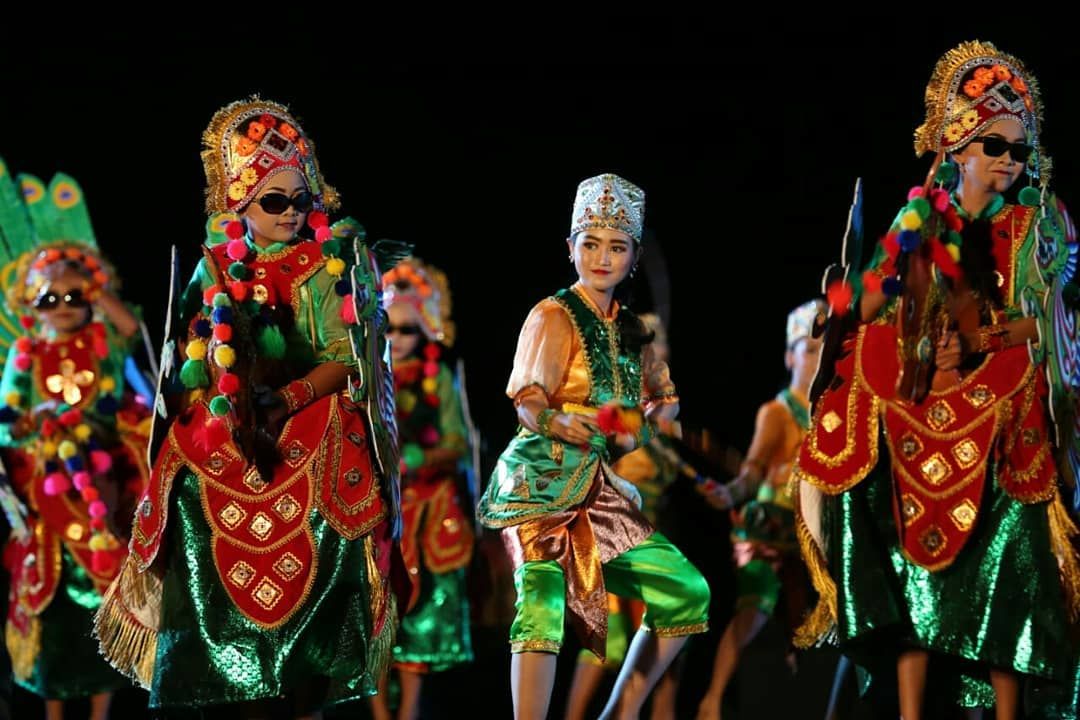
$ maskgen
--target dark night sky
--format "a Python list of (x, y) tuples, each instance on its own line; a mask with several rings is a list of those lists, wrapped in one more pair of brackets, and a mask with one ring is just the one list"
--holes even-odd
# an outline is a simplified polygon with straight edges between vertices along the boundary
[(502, 394), (521, 322), (533, 303), (572, 280), (563, 242), (576, 182), (604, 170), (624, 174), (648, 192), (646, 221), (670, 271), (673, 367), (688, 422), (711, 427), (737, 446), (748, 442), (755, 407), (781, 387), (785, 312), (815, 293), (822, 268), (836, 255), (853, 183), (860, 174), (866, 180), (867, 228), (873, 240), (929, 165), (911, 154), (911, 131), (921, 121), (923, 88), (937, 56), (963, 39), (984, 38), (1023, 58), (1039, 78), (1048, 110), (1044, 139), (1056, 161), (1055, 187), (1066, 201), (1080, 196), (1075, 170), (1080, 146), (1068, 120), (1080, 106), (1076, 97), (1077, 43), (1017, 25), (921, 30), (915, 35), (894, 23), (852, 31), (830, 26), (826, 18), (734, 25), (704, 18), (604, 17), (600, 13), (579, 30), (575, 22), (537, 25), (528, 35), (465, 32), (366, 25), (353, 41), (283, 43), (262, 57), (253, 37), (229, 45), (216, 34), (104, 36), (88, 40), (58, 34), (25, 48), (0, 50), (8, 73), (0, 125), (0, 152), (12, 170), (47, 176), (59, 168), (79, 178), (86, 192), (100, 243), (124, 273), (126, 297), (142, 305), (154, 333), (160, 333), (169, 245), (179, 245), (186, 276), (203, 234), (200, 133), (217, 107), (252, 92), (289, 104), (316, 142), (324, 175), (342, 192), (345, 210), (366, 225), (370, 236), (405, 240), (449, 274), (475, 418), (496, 451), (514, 430), (510, 404)]

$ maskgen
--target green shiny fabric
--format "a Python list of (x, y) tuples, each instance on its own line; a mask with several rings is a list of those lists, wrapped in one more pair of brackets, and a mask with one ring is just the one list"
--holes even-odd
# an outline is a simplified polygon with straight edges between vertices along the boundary
[(270, 698), (290, 692), (301, 692), (317, 679), (329, 678), (326, 704), (375, 694), (375, 680), (364, 668), (371, 631), (368, 618), (368, 586), (363, 542), (346, 541), (313, 510), (310, 522), (318, 553), (318, 574), (303, 607), (280, 627), (265, 630), (246, 619), (234, 605), (223, 586), (212, 559), (209, 531), (201, 504), (197, 477), (185, 469), (175, 479), (167, 539), (167, 558), (156, 660), (150, 702), (152, 707), (199, 706)]
[[(710, 593), (705, 577), (658, 531), (634, 547), (603, 565), (604, 585), (610, 593), (623, 597), (641, 599), (647, 606), (641, 625), (664, 635), (685, 635), (706, 632)], [(524, 563), (515, 570), (516, 606), (517, 613), (511, 628), (510, 639), (512, 646), (529, 651), (528, 643), (542, 641), (562, 645), (566, 587), (562, 569), (556, 561), (533, 561)]]
[(935, 652), (931, 673), (941, 683), (939, 689), (964, 706), (991, 705), (994, 699), (987, 672), (989, 665), (1044, 679), (1064, 680), (1074, 652), (1068, 644), (1064, 605), (1055, 558), (1051, 551), (1046, 503), (1023, 505), (1000, 490), (993, 475), (988, 477), (979, 520), (969, 540), (951, 566), (933, 573), (909, 562), (901, 552), (894, 520), (888, 458), (884, 457), (863, 483), (833, 500), (825, 519), (828, 526), (830, 563), (838, 591), (838, 620), (841, 649), (858, 663), (891, 683), (895, 677), (896, 652), (906, 644)]
[[(736, 574), (737, 597), (736, 606), (736, 611), (748, 608), (755, 608), (767, 615), (771, 615), (777, 606), (782, 585), (781, 580), (769, 561), (759, 558), (755, 558), (745, 565), (737, 569)], [(791, 557), (788, 561), (798, 561)]]
[(131, 681), (118, 673), (98, 654), (98, 642), (92, 637), (93, 615), (102, 600), (85, 570), (77, 564), (66, 550), (61, 550), (62, 564), (60, 584), (52, 601), (39, 617), (41, 630), (40, 641), (41, 649), (30, 677), (25, 680), (15, 680), (21, 687), (41, 697), (49, 699), (62, 699), (86, 697), (131, 686)]
[(471, 662), (473, 658), (469, 628), (469, 612), (465, 582), (465, 568), (441, 574), (434, 574), (422, 569), (420, 599), (415, 607), (402, 619), (393, 653), (394, 663), (427, 663), (431, 672), (439, 672), (459, 664)]

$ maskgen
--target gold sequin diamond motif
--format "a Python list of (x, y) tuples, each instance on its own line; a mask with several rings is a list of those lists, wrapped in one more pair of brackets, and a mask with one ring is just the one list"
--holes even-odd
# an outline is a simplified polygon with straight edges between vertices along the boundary
[(287, 581), (292, 579), (299, 573), (303, 566), (300, 560), (290, 552), (286, 552), (283, 556), (276, 561), (273, 568), (277, 574)]
[(964, 499), (961, 503), (957, 505), (949, 511), (949, 516), (958, 529), (963, 532), (967, 532), (971, 529), (975, 522), (977, 514), (977, 509), (970, 499)]
[(301, 464), (308, 455), (308, 449), (298, 441), (294, 440), (284, 451), (284, 459), (290, 466), (295, 468)]
[(843, 424), (843, 421), (835, 411), (830, 410), (822, 418), (821, 422), (827, 433), (832, 433)]
[(919, 519), (924, 513), (925, 509), (922, 503), (913, 495), (905, 493), (902, 497), (901, 502), (901, 511), (905, 525), (910, 525)]
[(231, 530), (236, 528), (245, 519), (247, 514), (239, 505), (234, 502), (229, 502), (219, 513), (219, 518), (226, 527)]
[(290, 494), (286, 493), (274, 503), (273, 509), (283, 520), (287, 522), (291, 520), (300, 512), (300, 508), (299, 504)]
[(1038, 445), (1041, 438), (1041, 434), (1038, 428), (1029, 427), (1022, 430), (1022, 436), (1023, 444), (1028, 447), (1032, 447)]
[(966, 469), (976, 464), (979, 458), (979, 452), (978, 447), (974, 441), (970, 439), (965, 439), (955, 445), (951, 450), (953, 456), (962, 469)]
[(245, 474), (243, 482), (246, 487), (256, 493), (262, 492), (268, 485), (261, 477), (257, 469), (253, 465)]
[(992, 390), (988, 386), (980, 384), (964, 392), (965, 399), (975, 408), (979, 409), (991, 403), (995, 400), (995, 396)]
[(921, 441), (916, 435), (909, 431), (901, 437), (899, 447), (901, 453), (907, 460), (911, 460), (921, 452), (924, 447)]
[(956, 421), (956, 417), (955, 413), (949, 404), (943, 398), (934, 403), (927, 412), (927, 420), (930, 426), (936, 431), (942, 431)]
[(258, 584), (252, 594), (253, 599), (262, 607), (267, 610), (272, 609), (280, 600), (284, 594), (281, 588), (267, 577), (264, 577)]
[(242, 588), (247, 586), (251, 581), (255, 574), (254, 568), (247, 563), (239, 560), (228, 573), (229, 580), (235, 585)]
[(258, 512), (249, 526), (250, 532), (260, 540), (265, 540), (270, 534), (273, 528), (273, 523), (269, 516), (262, 512)]
[(216, 476), (220, 476), (228, 463), (227, 458), (221, 453), (216, 451), (209, 456), (206, 465), (207, 471)]
[(947, 543), (947, 539), (943, 532), (936, 526), (930, 526), (922, 535), (919, 540), (920, 544), (930, 555), (935, 557), (943, 551)]
[(935, 486), (941, 485), (952, 473), (952, 468), (944, 457), (940, 452), (936, 452), (919, 466), (924, 478), (930, 483)]

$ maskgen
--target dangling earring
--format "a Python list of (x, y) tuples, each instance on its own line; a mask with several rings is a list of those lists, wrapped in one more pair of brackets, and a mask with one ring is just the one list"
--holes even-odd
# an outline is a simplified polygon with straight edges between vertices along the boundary
[(570, 255), (568, 255), (568, 259), (571, 264), (573, 264), (573, 258), (572, 254)]
[(638, 266), (636, 262), (632, 268), (629, 275), (632, 279), (634, 277)]

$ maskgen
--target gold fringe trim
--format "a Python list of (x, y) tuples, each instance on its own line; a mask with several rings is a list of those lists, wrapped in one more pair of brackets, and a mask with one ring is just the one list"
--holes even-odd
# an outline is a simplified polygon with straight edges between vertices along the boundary
[(99, 642), (101, 654), (117, 671), (133, 679), (145, 689), (149, 689), (153, 678), (157, 644), (157, 623), (148, 624), (143, 620), (158, 619), (160, 610), (161, 582), (151, 569), (139, 573), (129, 557), (125, 559), (119, 575), (105, 593), (103, 601), (94, 618), (93, 633)]
[[(383, 623), (383, 627), (380, 633), (373, 637), (369, 646), (366, 660), (369, 675), (374, 678), (383, 678), (391, 666), (393, 648), (396, 642), (396, 635), (398, 626), (397, 617), (397, 601), (393, 592), (387, 592), (388, 598), (386, 604), (387, 615)], [(372, 617), (373, 624), (377, 617)]]
[(818, 644), (830, 635), (835, 629), (837, 614), (837, 591), (835, 583), (828, 571), (826, 561), (802, 514), (798, 485), (795, 489), (795, 515), (797, 536), (802, 556), (812, 583), (819, 596), (817, 605), (794, 632), (793, 644), (797, 647), (805, 649)]
[(1048, 506), (1048, 517), (1050, 526), (1052, 550), (1057, 558), (1062, 585), (1066, 599), (1066, 609), (1071, 623), (1075, 624), (1080, 623), (1080, 557), (1072, 541), (1080, 532), (1070, 517), (1058, 493), (1054, 499)]
[(41, 630), (39, 617), (34, 616), (29, 619), (30, 627), (28, 636), (21, 634), (9, 620), (5, 629), (5, 637), (6, 645), (15, 678), (21, 681), (27, 681), (31, 676), (38, 657), (40, 653), (40, 636)]
[(540, 639), (531, 639), (511, 642), (511, 653), (514, 654), (526, 652), (538, 652), (559, 653), (561, 647), (561, 643), (557, 641)]
[(681, 637), (708, 632), (708, 621), (698, 623), (676, 626), (652, 628), (646, 628), (655, 635), (662, 638)]

